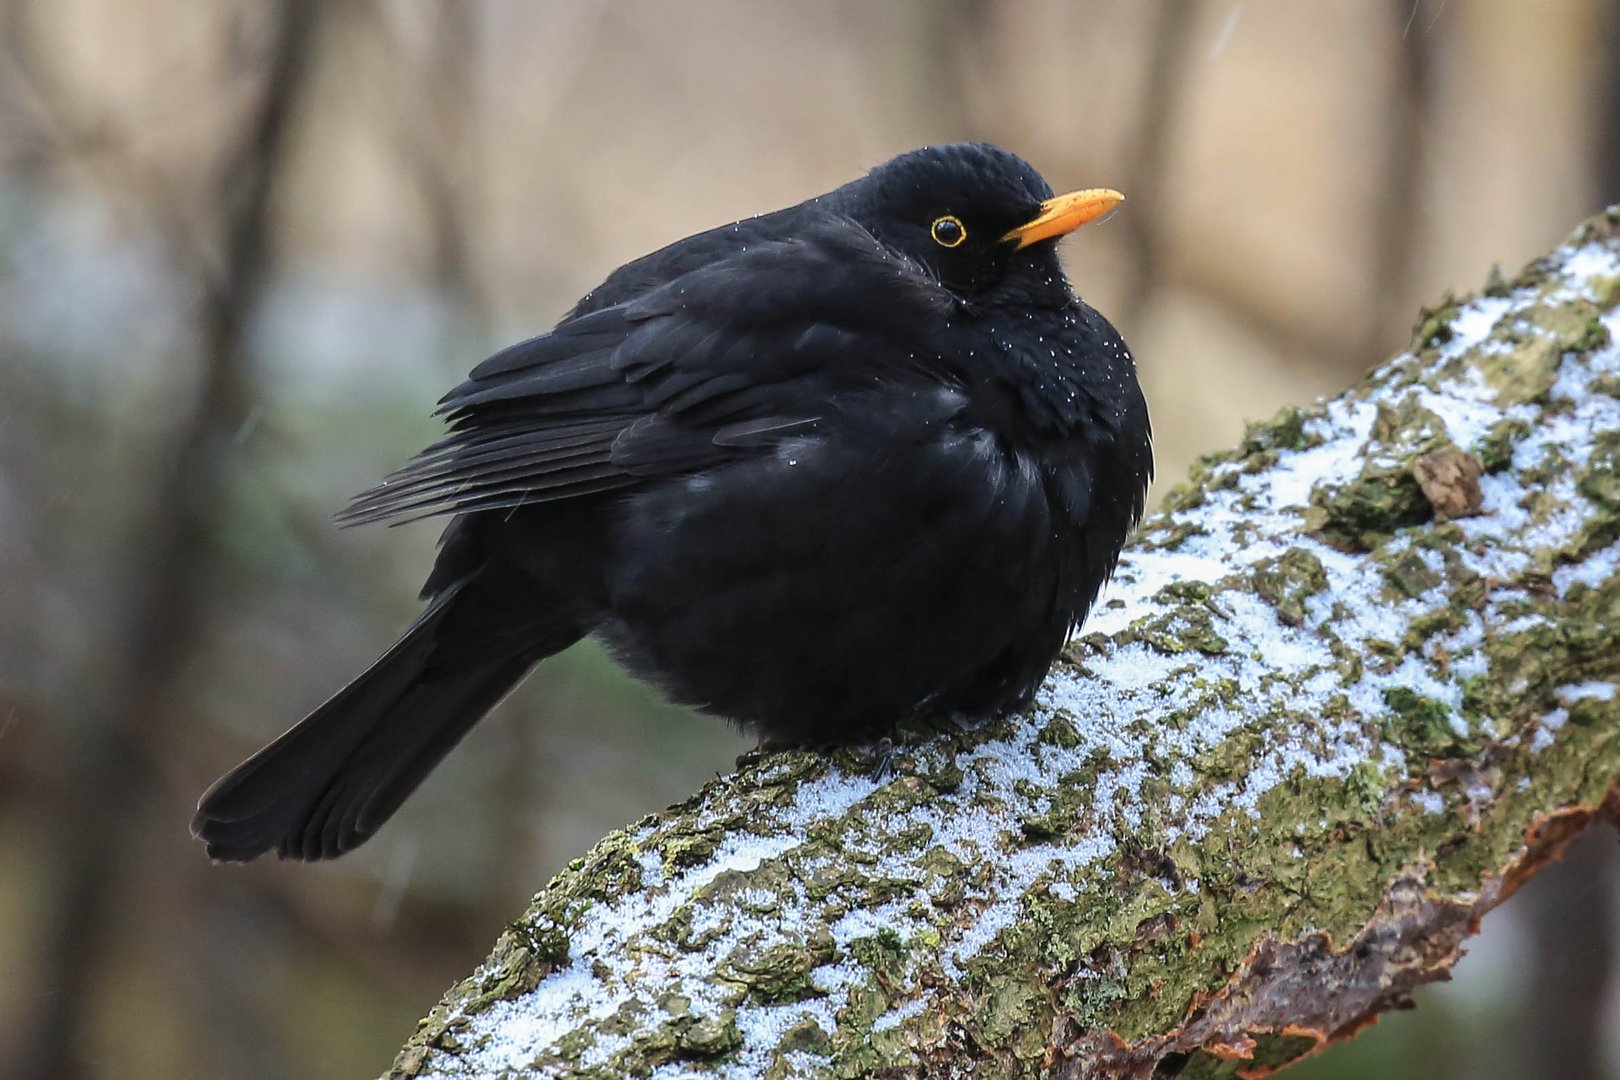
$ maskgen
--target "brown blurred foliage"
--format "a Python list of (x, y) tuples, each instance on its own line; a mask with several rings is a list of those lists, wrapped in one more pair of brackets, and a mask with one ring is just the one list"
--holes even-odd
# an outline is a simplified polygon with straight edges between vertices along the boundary
[[(405, 624), (436, 530), (335, 532), (330, 512), (433, 436), (430, 402), (493, 347), (544, 328), (616, 264), (700, 228), (803, 199), (913, 145), (983, 137), (1023, 153), (1060, 188), (1107, 183), (1131, 196), (1122, 213), (1072, 240), (1066, 253), (1077, 289), (1119, 324), (1139, 356), (1155, 419), (1162, 482), (1275, 408), (1338, 388), (1403, 343), (1418, 305), (1541, 252), (1620, 190), (1620, 0), (1161, 0), (1155, 3), (1050, 0), (664, 4), (649, 0), (0, 0), (0, 973), (0, 1072), (28, 1077), (345, 1076), (377, 1072), (443, 987), (470, 968), (524, 897), (604, 831), (683, 796), (746, 745), (722, 724), (659, 705), (587, 647), (554, 662), (485, 723), (374, 844), (336, 865), (211, 868), (184, 829), (196, 796), (212, 777), (342, 685)], [(1501, 938), (1469, 998), (1432, 995), (1417, 1017), (1315, 1063), (1316, 1075), (1514, 1076), (1557, 1058), (1559, 1077), (1613, 1074), (1613, 844), (1593, 848)]]

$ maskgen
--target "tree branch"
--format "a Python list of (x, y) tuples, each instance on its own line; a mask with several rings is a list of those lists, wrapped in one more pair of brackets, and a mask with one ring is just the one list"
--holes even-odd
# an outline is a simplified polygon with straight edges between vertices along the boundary
[(1412, 347), (1344, 396), (1255, 425), (1239, 449), (1205, 460), (1139, 533), (1093, 618), (1049, 679), (1031, 715), (898, 737), (892, 778), (877, 781), (864, 751), (756, 755), (684, 803), (607, 838), (542, 891), (476, 974), (452, 989), (401, 1053), (390, 1076), (824, 1075), (1133, 1077), (1264, 1073), (1349, 1035), (1422, 983), (1444, 977), (1482, 917), (1591, 822), (1620, 817), (1620, 542), (1620, 206), (1508, 284), (1426, 315)]

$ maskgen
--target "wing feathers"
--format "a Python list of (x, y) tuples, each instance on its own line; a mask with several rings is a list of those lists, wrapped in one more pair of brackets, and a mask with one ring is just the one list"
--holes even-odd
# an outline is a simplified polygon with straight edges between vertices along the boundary
[(567, 463), (556, 464), (543, 473), (515, 469), (488, 478), (451, 485), (441, 485), (368, 503), (357, 501), (342, 513), (342, 523), (348, 525), (395, 518), (401, 523), (435, 515), (545, 502), (625, 485), (633, 479), (611, 461), (607, 453), (597, 450)]
[(783, 439), (819, 430), (840, 393), (886, 378), (927, 379), (926, 325), (949, 301), (941, 289), (850, 222), (832, 218), (815, 224), (808, 234), (759, 243), (715, 257), (616, 305), (598, 308), (489, 357), (439, 403), (451, 432), (377, 486), (359, 495), (339, 517), (346, 524), (506, 508), (612, 490), (655, 476), (699, 470), (742, 455), (767, 451)]

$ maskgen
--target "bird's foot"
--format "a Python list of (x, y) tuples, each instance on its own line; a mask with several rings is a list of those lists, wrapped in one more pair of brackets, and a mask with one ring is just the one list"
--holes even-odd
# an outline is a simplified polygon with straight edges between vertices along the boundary
[(869, 775), (875, 782), (882, 784), (893, 778), (895, 774), (894, 764), (895, 748), (893, 739), (888, 736), (884, 736), (873, 745), (873, 751), (876, 757), (876, 761)]

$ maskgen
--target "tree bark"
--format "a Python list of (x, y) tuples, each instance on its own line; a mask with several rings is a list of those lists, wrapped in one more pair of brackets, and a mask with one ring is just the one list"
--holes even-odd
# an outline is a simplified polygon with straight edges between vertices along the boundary
[(1423, 314), (1411, 347), (1343, 396), (1254, 425), (1238, 449), (1205, 459), (1140, 530), (1093, 615), (1025, 716), (900, 733), (883, 779), (870, 752), (754, 754), (686, 802), (609, 836), (545, 887), (476, 973), (452, 989), (398, 1056), (390, 1077), (538, 1076), (1261, 1076), (1354, 1033), (1421, 983), (1445, 977), (1480, 918), (1593, 822), (1620, 819), (1620, 287), (1620, 206), (1510, 281)]

